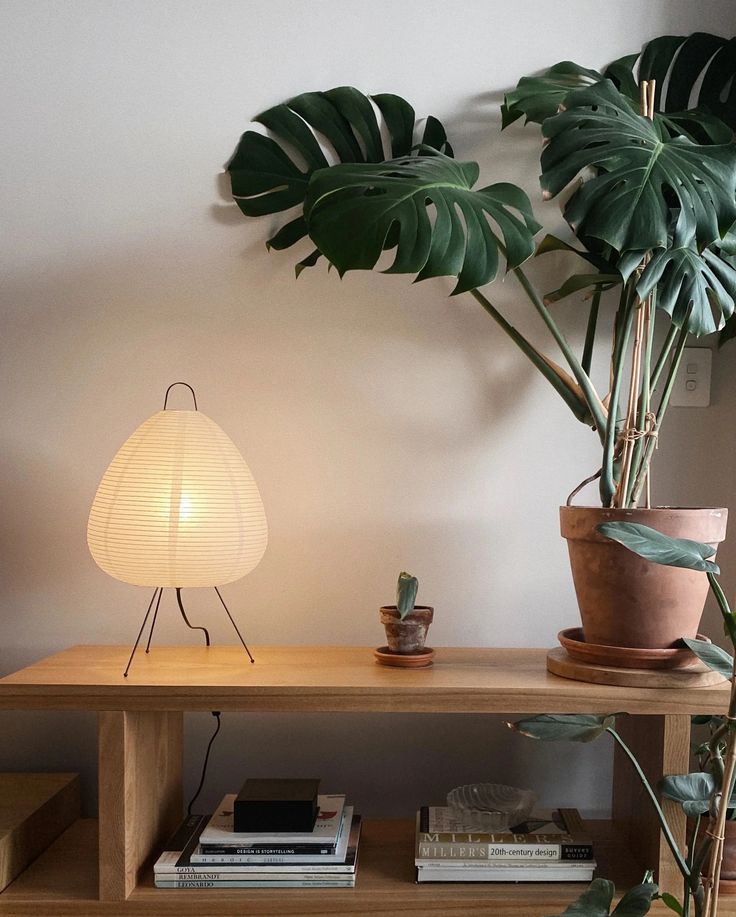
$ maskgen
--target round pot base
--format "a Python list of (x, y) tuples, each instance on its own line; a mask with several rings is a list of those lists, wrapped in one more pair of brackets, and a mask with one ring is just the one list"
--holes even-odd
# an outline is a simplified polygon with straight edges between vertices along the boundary
[(676, 689), (706, 687), (723, 684), (725, 680), (720, 674), (711, 670), (701, 663), (689, 667), (674, 669), (637, 669), (612, 666), (580, 661), (573, 658), (561, 647), (556, 647), (547, 653), (547, 670), (552, 674), (573, 680), (604, 685), (613, 685), (627, 687)]
[[(569, 656), (578, 661), (601, 665), (609, 665), (622, 668), (645, 669), (670, 669), (687, 668), (699, 665), (699, 660), (685, 644), (668, 648), (647, 648), (596, 644), (586, 642), (582, 627), (573, 627), (558, 632), (558, 640)], [(697, 634), (698, 639), (710, 642), (707, 637)]]
[(374, 658), (377, 663), (383, 665), (397, 667), (409, 667), (413, 668), (429, 666), (433, 664), (435, 653), (434, 649), (426, 647), (422, 650), (413, 653), (401, 654), (393, 652), (385, 645), (374, 650)]

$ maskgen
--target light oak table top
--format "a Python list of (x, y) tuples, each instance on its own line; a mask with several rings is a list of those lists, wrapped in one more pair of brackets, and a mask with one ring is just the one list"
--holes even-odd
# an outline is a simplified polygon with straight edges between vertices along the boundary
[(371, 648), (334, 646), (254, 647), (255, 664), (251, 664), (240, 646), (185, 646), (152, 648), (148, 655), (139, 650), (127, 678), (122, 676), (130, 651), (130, 646), (78, 646), (56, 653), (0, 680), (0, 709), (47, 709), (196, 711), (200, 710), (259, 711), (471, 713), (618, 712), (649, 714), (710, 714), (726, 711), (729, 684), (691, 689), (617, 687), (579, 682), (553, 675), (545, 670), (547, 649), (437, 648), (434, 666), (422, 669), (391, 668), (375, 664)]

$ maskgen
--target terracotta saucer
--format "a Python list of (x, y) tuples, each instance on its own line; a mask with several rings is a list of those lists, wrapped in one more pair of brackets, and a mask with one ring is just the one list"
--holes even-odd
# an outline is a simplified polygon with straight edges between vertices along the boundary
[[(591, 644), (585, 641), (582, 627), (564, 629), (557, 634), (559, 642), (573, 659), (593, 664), (615, 666), (624, 668), (653, 669), (687, 668), (699, 664), (699, 660), (685, 644), (670, 648), (638, 648)], [(707, 637), (698, 634), (697, 639), (710, 642)]]
[(398, 667), (424, 667), (432, 665), (435, 654), (435, 650), (427, 647), (422, 651), (409, 654), (400, 654), (393, 652), (385, 645), (374, 650), (374, 657), (376, 662), (382, 665)]

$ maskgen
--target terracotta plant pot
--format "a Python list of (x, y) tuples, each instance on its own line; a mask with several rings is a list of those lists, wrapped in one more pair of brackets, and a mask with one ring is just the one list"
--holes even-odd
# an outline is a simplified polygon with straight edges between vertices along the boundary
[(410, 655), (423, 651), (428, 630), (433, 618), (433, 608), (429, 606), (415, 606), (411, 613), (401, 620), (396, 605), (380, 607), (380, 618), (385, 627), (387, 644), (390, 651), (394, 653)]
[(675, 646), (682, 637), (695, 638), (709, 587), (707, 578), (703, 573), (649, 562), (597, 532), (598, 524), (612, 521), (633, 522), (649, 526), (673, 537), (689, 539), (716, 545), (725, 538), (727, 509), (658, 508), (654, 509), (615, 509), (564, 506), (560, 508), (561, 534), (567, 539), (574, 583), (581, 616), (585, 641), (599, 645), (642, 648), (667, 648)]

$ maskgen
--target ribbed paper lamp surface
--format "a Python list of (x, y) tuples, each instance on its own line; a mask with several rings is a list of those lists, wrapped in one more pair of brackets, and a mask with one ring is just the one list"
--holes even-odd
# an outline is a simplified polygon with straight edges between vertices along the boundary
[(119, 450), (103, 477), (93, 503), (88, 522), (88, 544), (94, 560), (108, 574), (127, 583), (155, 587), (203, 587), (229, 583), (249, 573), (260, 561), (267, 546), (267, 523), (261, 498), (252, 474), (232, 441), (216, 423), (199, 411), (163, 410), (153, 415), (138, 428)]

